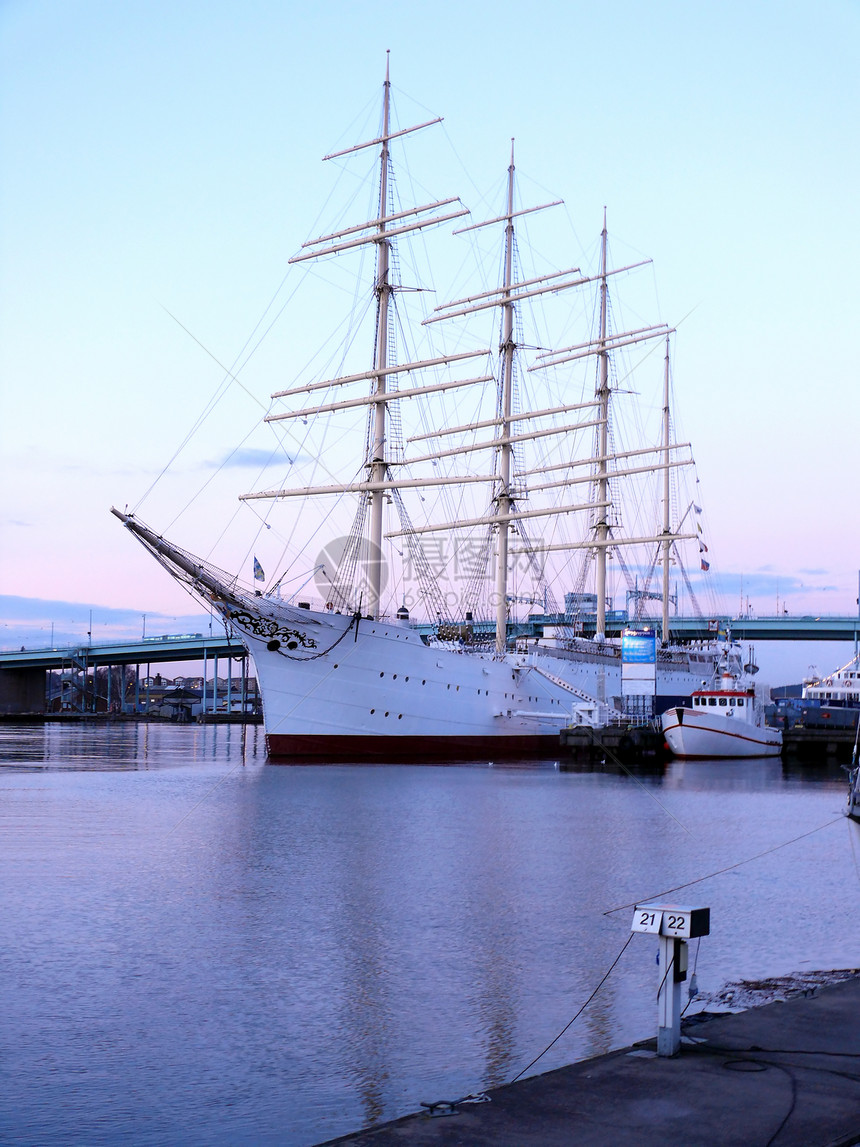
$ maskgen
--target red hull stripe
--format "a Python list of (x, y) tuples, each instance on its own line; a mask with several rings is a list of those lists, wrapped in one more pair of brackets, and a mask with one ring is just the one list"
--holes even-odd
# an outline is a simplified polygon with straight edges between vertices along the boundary
[(747, 736), (725, 730), (717, 730), (695, 725), (677, 723), (664, 727), (664, 733), (672, 732), (680, 727), (684, 731), (690, 731), (712, 735), (757, 745), (774, 745), (778, 742), (761, 737)]
[(464, 737), (442, 736), (413, 737), (409, 736), (328, 736), (268, 734), (266, 739), (269, 756), (274, 763), (361, 763), (448, 763), (558, 757), (561, 752), (559, 735), (482, 736)]

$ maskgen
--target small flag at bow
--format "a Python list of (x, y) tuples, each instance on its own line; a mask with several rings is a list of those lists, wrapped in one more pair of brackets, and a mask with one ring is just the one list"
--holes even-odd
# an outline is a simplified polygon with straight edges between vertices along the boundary
[(263, 569), (255, 555), (253, 562), (254, 580), (265, 581), (265, 575)]
[(710, 563), (703, 558), (700, 559), (701, 569), (704, 571), (708, 571), (710, 568)]

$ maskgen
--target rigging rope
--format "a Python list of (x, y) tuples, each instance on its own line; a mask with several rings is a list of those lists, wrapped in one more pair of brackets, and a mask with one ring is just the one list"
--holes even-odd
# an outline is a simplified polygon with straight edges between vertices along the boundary
[(817, 827), (765, 850), (746, 859), (720, 869), (706, 875), (654, 894), (640, 897), (634, 901), (605, 911), (603, 915), (608, 916), (621, 911), (635, 907), (641, 903), (646, 903), (734, 870), (763, 857), (771, 854), (842, 821), (844, 817), (840, 816)]

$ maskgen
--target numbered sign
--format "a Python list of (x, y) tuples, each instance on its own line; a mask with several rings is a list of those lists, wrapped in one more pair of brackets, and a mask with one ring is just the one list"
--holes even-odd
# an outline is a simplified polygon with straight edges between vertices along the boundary
[(690, 930), (692, 911), (679, 909), (674, 910), (670, 909), (663, 912), (662, 935), (680, 938), (690, 938), (691, 932)]
[(647, 906), (642, 907), (636, 906), (631, 931), (660, 934), (663, 920), (663, 909)]
[(636, 905), (631, 930), (635, 932), (653, 933), (681, 939), (689, 939), (709, 934), (710, 916), (710, 908), (684, 907), (662, 904), (664, 905)]

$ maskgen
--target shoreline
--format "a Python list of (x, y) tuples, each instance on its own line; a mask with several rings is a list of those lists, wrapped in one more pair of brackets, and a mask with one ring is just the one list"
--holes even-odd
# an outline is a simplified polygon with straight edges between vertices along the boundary
[(463, 1147), (607, 1147), (662, 1147), (668, 1142), (684, 1143), (685, 1147), (726, 1147), (778, 1143), (780, 1147), (845, 1147), (860, 1142), (860, 1081), (856, 1073), (860, 1057), (860, 970), (838, 969), (726, 984), (717, 995), (738, 999), (742, 984), (748, 997), (763, 1001), (738, 1011), (696, 1013), (682, 1024), (682, 1050), (674, 1057), (657, 1057), (655, 1038), (452, 1102), (437, 1101), (435, 1114), (424, 1103), (425, 1111), (320, 1143), (315, 1147)]

